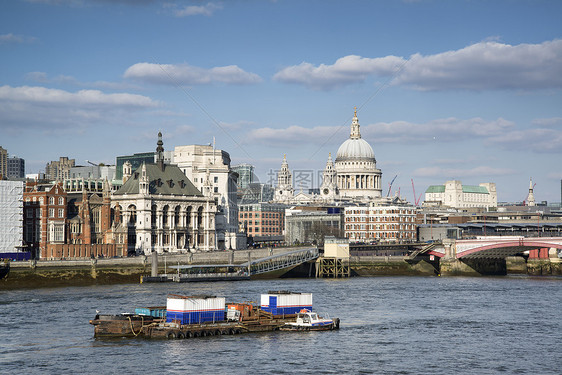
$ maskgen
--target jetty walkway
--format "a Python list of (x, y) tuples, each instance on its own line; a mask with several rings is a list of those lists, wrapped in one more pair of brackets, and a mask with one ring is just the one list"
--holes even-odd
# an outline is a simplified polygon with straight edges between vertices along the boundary
[(143, 276), (141, 282), (181, 282), (249, 280), (252, 276), (290, 269), (304, 263), (315, 260), (319, 257), (319, 252), (317, 248), (305, 248), (268, 256), (253, 260), (249, 257), (248, 261), (238, 264), (207, 264), (173, 265), (164, 267), (176, 270), (172, 273), (157, 274), (158, 264), (155, 265), (153, 257), (153, 271), (151, 276)]

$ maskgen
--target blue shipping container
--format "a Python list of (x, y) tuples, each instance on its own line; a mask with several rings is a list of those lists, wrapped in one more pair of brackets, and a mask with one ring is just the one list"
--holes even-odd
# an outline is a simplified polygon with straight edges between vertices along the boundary
[(158, 318), (162, 318), (166, 317), (166, 310), (165, 306), (160, 308), (136, 308), (135, 310), (135, 314), (140, 315), (146, 315)]
[(168, 311), (166, 315), (166, 321), (171, 322), (175, 320), (180, 321), (181, 324), (195, 324), (207, 322), (215, 322), (222, 321), (226, 320), (225, 311), (223, 310), (216, 310), (212, 311), (206, 311), (184, 312), (180, 312)]

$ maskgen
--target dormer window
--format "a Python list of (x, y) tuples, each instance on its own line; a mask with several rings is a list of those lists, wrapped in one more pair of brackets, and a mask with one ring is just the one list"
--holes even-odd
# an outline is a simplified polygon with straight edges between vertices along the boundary
[(158, 187), (162, 186), (162, 182), (160, 178), (158, 178), (158, 180), (156, 182)]
[(179, 183), (179, 184), (182, 189), (185, 188), (186, 185), (184, 180), (180, 180)]
[(173, 180), (171, 179), (167, 181), (169, 187), (172, 188), (173, 186)]

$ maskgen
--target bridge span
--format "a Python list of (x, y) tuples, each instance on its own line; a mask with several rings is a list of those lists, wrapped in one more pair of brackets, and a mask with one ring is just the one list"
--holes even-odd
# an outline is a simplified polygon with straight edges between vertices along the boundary
[(525, 251), (543, 248), (562, 250), (562, 237), (533, 237), (511, 236), (488, 236), (474, 239), (458, 240), (447, 240), (427, 246), (421, 253), (431, 254), (441, 258), (472, 259), (502, 259), (519, 254)]

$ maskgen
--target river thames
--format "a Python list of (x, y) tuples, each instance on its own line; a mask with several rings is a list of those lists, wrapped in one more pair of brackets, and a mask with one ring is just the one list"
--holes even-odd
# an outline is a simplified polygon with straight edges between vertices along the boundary
[[(105, 286), (50, 288), (0, 292), (0, 368), (2, 374), (149, 374), (165, 373), (182, 374), (240, 374), (253, 373), (276, 374), (460, 374), (560, 374), (562, 367), (562, 277), (507, 276), (494, 278), (384, 277), (362, 277), (335, 280), (319, 279), (283, 279), (259, 281), (177, 284), (128, 284)], [(272, 290), (287, 290), (313, 293), (313, 309), (341, 319), (341, 330), (324, 332), (276, 332), (177, 340), (120, 339), (100, 340), (93, 338), (93, 327), (88, 322), (99, 311), (106, 313), (131, 312), (136, 307), (165, 305), (167, 294), (210, 294), (226, 297), (228, 302), (259, 301), (260, 294)]]

